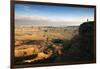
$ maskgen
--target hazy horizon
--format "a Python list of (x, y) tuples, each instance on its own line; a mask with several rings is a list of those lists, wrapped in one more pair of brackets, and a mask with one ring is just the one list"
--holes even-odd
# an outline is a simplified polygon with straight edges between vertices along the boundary
[(56, 6), (40, 5), (36, 5), (32, 4), (34, 5), (26, 4), (15, 4), (15, 25), (27, 25), (42, 26), (79, 26), (83, 22), (87, 21), (87, 19), (90, 21), (94, 21), (94, 8), (88, 8), (76, 7), (72, 7)]

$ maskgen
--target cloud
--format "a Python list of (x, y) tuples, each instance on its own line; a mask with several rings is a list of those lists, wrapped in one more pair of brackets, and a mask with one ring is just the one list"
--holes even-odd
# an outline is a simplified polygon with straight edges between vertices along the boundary
[(35, 15), (25, 16), (27, 15), (16, 15), (15, 18), (17, 20), (24, 20), (22, 19), (27, 20), (47, 20), (47, 17), (43, 16)]

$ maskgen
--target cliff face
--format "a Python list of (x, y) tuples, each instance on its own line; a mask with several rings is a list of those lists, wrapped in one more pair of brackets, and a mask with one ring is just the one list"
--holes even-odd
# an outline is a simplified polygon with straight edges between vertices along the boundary
[[(81, 48), (80, 46), (81, 50), (81, 51), (83, 55), (82, 54), (83, 57), (90, 60), (94, 58), (95, 54), (94, 56), (94, 37), (95, 39), (94, 32), (95, 34), (94, 22), (92, 21), (90, 22), (84, 22), (84, 23), (80, 25), (79, 30), (80, 42)], [(85, 57), (85, 56), (86, 56), (87, 57)]]
[[(69, 42), (71, 43), (67, 44), (70, 46), (65, 45), (63, 51), (64, 51), (62, 56), (59, 58), (58, 57), (58, 61), (57, 59), (56, 62), (60, 62), (73, 61), (71, 62), (76, 61), (91, 61), (95, 59), (95, 53), (94, 40), (95, 40), (94, 37), (95, 37), (94, 34), (95, 29), (94, 28), (94, 22), (93, 21), (91, 22), (85, 22), (79, 26), (79, 33), (76, 37), (75, 35)], [(69, 41), (64, 41), (67, 42)]]
[[(95, 55), (94, 48), (94, 30), (95, 32), (94, 27), (94, 22), (92, 21), (90, 22), (84, 22), (84, 23), (80, 25), (79, 30), (79, 36), (77, 37), (73, 37), (75, 38), (71, 39), (75, 41), (71, 43), (74, 43), (72, 44), (70, 50), (69, 48), (69, 53), (72, 53), (68, 55), (73, 55), (71, 56), (76, 57), (75, 60), (93, 60), (95, 56), (94, 53)], [(74, 39), (77, 38), (79, 39)]]

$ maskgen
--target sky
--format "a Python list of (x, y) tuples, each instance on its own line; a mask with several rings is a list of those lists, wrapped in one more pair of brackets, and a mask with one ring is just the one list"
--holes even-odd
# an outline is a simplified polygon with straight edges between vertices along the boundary
[(41, 5), (27, 4), (26, 4), (15, 4), (15, 24), (18, 25), (31, 25), (38, 26), (36, 25), (47, 26), (66, 26), (79, 25), (83, 22), (87, 21), (88, 18), (89, 21), (93, 21), (94, 19), (94, 8), (90, 8), (76, 7), (59, 6)]

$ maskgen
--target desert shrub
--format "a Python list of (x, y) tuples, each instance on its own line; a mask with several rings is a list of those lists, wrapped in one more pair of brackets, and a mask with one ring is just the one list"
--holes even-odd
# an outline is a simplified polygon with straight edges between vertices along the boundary
[(32, 59), (37, 57), (37, 54), (33, 54), (33, 55), (20, 57), (15, 57), (15, 62), (21, 64), (19, 63), (23, 63), (24, 60), (27, 60)]
[(53, 43), (62, 44), (63, 42), (63, 40), (59, 39), (53, 39), (52, 41)]

